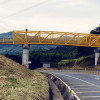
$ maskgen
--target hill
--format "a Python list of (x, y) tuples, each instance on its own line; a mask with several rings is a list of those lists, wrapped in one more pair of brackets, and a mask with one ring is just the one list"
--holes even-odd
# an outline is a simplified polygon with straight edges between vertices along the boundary
[(41, 74), (37, 72), (29, 70), (23, 66), (1, 55), (0, 56), (0, 100), (48, 100), (49, 96), (49, 89), (47, 79)]
[[(31, 69), (39, 68), (43, 66), (42, 63), (43, 62), (49, 62), (51, 63), (51, 67), (58, 67), (58, 62), (62, 61), (60, 60), (70, 59), (68, 60), (73, 59), (77, 59), (83, 56), (83, 57), (88, 56), (94, 54), (94, 50), (93, 48), (83, 47), (66, 46), (58, 46), (54, 49), (47, 50), (43, 50), (31, 51), (29, 57), (30, 59), (29, 60), (31, 61), (30, 68)], [(14, 54), (16, 55), (9, 54), (5, 54), (5, 56), (11, 59), (12, 59), (17, 62), (21, 64), (22, 64), (22, 55), (20, 54), (18, 55)]]
[[(18, 54), (22, 53), (22, 45), (0, 45), (0, 54), (7, 54), (5, 53), (12, 54)], [(40, 50), (49, 50), (53, 48), (56, 48), (58, 46), (50, 45), (30, 45), (30, 51), (35, 50), (33, 51)], [(12, 32), (7, 32), (9, 33), (4, 33), (0, 34), (0, 38), (12, 38)]]
[(64, 69), (68, 68), (72, 68), (75, 67), (73, 68), (77, 67), (80, 68), (93, 67), (95, 62), (94, 58), (95, 60), (94, 53), (93, 55), (85, 56), (86, 57), (81, 57), (77, 59), (71, 59), (61, 60), (58, 64), (58, 68), (66, 68)]

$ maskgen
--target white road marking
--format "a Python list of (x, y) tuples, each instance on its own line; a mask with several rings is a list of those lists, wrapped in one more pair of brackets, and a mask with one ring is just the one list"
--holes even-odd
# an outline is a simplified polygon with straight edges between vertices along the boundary
[(99, 80), (100, 80), (100, 76), (94, 75), (93, 74), (94, 78), (94, 79)]
[(58, 74), (63, 75), (71, 78), (79, 80), (86, 83), (96, 87), (100, 89), (100, 86), (94, 84), (87, 81), (83, 80), (79, 78), (74, 77), (72, 76), (59, 73), (55, 73)]
[(100, 80), (100, 78), (96, 78), (94, 79)]
[(93, 76), (100, 77), (99, 75), (91, 75)]
[(83, 98), (100, 98), (100, 96), (83, 96)]
[(73, 89), (88, 89), (86, 90), (90, 89), (88, 90), (95, 89), (99, 89), (97, 88), (74, 88), (70, 87)]
[(82, 92), (75, 92), (79, 94), (82, 93), (99, 93), (100, 91), (84, 91)]
[(100, 82), (99, 80), (94, 80), (96, 81), (89, 81), (92, 82)]
[(89, 84), (89, 85), (84, 84), (86, 85), (82, 84), (74, 84), (69, 86), (74, 86), (72, 85), (77, 86), (84, 86), (82, 87), (87, 86), (85, 87), (89, 86), (88, 87), (94, 86)]

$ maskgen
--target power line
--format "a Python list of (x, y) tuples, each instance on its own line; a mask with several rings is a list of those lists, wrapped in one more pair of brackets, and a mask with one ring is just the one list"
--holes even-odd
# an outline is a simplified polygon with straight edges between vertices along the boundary
[(17, 12), (10, 15), (6, 16), (0, 19), (5, 19), (16, 15), (20, 13), (22, 13), (28, 11), (29, 9), (38, 7), (45, 3), (49, 1), (50, 0), (45, 0), (45, 1), (38, 3), (30, 7), (29, 7)]
[(11, 1), (12, 0), (4, 0), (4, 1), (0, 3), (0, 6), (5, 4)]
[(45, 0), (45, 1), (38, 3), (29, 7), (19, 11), (10, 15), (4, 17), (0, 19), (0, 22), (4, 19), (11, 17), (16, 15), (27, 11), (32, 8), (35, 8), (41, 6), (41, 5), (46, 3), (47, 2), (51, 0)]

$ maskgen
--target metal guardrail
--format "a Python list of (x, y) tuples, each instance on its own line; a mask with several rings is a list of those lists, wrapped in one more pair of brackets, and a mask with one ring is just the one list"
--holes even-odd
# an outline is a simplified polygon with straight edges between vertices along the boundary
[(83, 69), (72, 69), (60, 70), (61, 71), (71, 72), (82, 73), (95, 75), (100, 75), (100, 70), (90, 68), (87, 68)]

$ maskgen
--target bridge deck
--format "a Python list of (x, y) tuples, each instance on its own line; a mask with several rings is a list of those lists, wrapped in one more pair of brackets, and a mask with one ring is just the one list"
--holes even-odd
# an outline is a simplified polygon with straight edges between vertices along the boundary
[(12, 33), (13, 37), (12, 35), (13, 38), (1, 38), (0, 41), (0, 45), (13, 44), (40, 44), (55, 45), (65, 45), (80, 46), (95, 47), (100, 47), (100, 35), (88, 34), (80, 33), (64, 32), (47, 31), (27, 31), (29, 32), (23, 31), (13, 31), (13, 35)]

